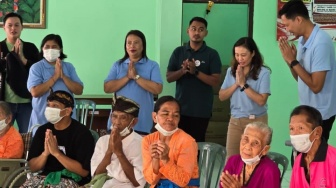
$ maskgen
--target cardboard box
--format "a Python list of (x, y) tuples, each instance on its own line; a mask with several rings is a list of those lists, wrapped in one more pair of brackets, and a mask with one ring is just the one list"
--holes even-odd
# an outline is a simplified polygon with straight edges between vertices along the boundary
[(212, 116), (210, 120), (210, 121), (214, 121), (229, 122), (230, 118), (230, 100), (228, 99), (224, 101), (223, 102), (219, 100), (219, 95), (214, 95), (214, 98), (212, 110)]
[(213, 89), (213, 93), (214, 95), (218, 95), (219, 93), (219, 91), (223, 83), (224, 79), (226, 75), (227, 69), (231, 66), (227, 65), (222, 65), (220, 79), (220, 84), (218, 86), (214, 86)]
[(224, 146), (226, 146), (226, 139), (228, 124), (228, 122), (218, 122), (210, 121), (209, 124), (208, 128), (206, 132), (206, 136), (205, 141), (208, 142), (212, 142), (220, 144)]

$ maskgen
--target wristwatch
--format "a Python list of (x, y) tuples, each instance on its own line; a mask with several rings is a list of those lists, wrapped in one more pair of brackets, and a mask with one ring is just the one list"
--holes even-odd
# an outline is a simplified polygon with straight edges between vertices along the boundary
[(290, 67), (292, 68), (298, 64), (299, 64), (299, 61), (295, 60), (290, 63)]
[(246, 89), (250, 87), (249, 86), (247, 83), (239, 90), (242, 92)]
[(140, 77), (140, 75), (136, 75), (134, 78), (134, 80), (138, 80)]

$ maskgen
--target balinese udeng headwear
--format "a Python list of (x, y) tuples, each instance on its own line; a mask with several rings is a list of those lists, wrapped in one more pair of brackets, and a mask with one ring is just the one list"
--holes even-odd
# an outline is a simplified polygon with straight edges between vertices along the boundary
[(123, 96), (114, 96), (112, 99), (112, 112), (115, 111), (120, 111), (129, 114), (133, 115), (134, 117), (138, 117), (140, 105), (135, 102), (134, 101)]
[(71, 94), (65, 91), (61, 90), (60, 90), (53, 92), (52, 88), (50, 88), (50, 95), (47, 97), (47, 101), (57, 101), (65, 105), (65, 107), (69, 107), (74, 108), (74, 100)]

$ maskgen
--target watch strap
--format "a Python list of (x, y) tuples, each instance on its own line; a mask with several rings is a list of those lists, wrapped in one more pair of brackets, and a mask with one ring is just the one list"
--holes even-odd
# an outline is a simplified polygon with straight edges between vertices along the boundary
[(290, 63), (290, 67), (292, 68), (298, 64), (299, 64), (299, 61), (295, 60)]
[(245, 89), (249, 88), (249, 85), (247, 83), (245, 84), (244, 85), (240, 90), (242, 93)]

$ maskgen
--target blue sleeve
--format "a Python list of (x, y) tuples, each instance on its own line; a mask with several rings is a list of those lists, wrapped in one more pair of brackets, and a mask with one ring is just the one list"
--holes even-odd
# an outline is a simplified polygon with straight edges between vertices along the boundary
[(109, 81), (117, 79), (117, 75), (118, 65), (119, 62), (115, 62), (112, 66), (109, 72), (107, 77), (104, 81), (104, 83), (108, 82)]
[(263, 94), (271, 94), (270, 87), (270, 71), (268, 69), (264, 68), (261, 68), (265, 70), (263, 70), (263, 74), (260, 75), (258, 79), (260, 79), (260, 88), (258, 92), (258, 93)]
[[(331, 55), (331, 54), (334, 49), (335, 48), (330, 48), (330, 45), (324, 43), (315, 47), (313, 51), (313, 54), (316, 54), (312, 56), (312, 72), (324, 71), (328, 71), (331, 70), (331, 63), (336, 63), (334, 62), (330, 62), (332, 56)], [(335, 61), (334, 59), (333, 61)]]
[(221, 87), (221, 89), (225, 89), (229, 87), (234, 83), (235, 83), (235, 78), (232, 76), (231, 71), (231, 67), (227, 69), (226, 75), (224, 79), (223, 83)]
[(32, 65), (29, 71), (29, 74), (27, 82), (27, 89), (30, 91), (32, 87), (36, 86), (43, 83), (44, 82), (42, 72), (42, 70), (40, 66), (41, 64), (41, 62), (39, 62)]
[(71, 80), (80, 84), (83, 86), (83, 82), (80, 79), (77, 74), (74, 66), (70, 63), (66, 63), (64, 64), (66, 68), (67, 69), (63, 69), (64, 72), (64, 70), (68, 71), (63, 73), (67, 75), (65, 76), (68, 76)]
[(153, 67), (151, 71), (151, 75), (150, 77), (151, 81), (161, 84), (163, 83), (160, 70), (158, 63), (154, 62), (153, 65)]

